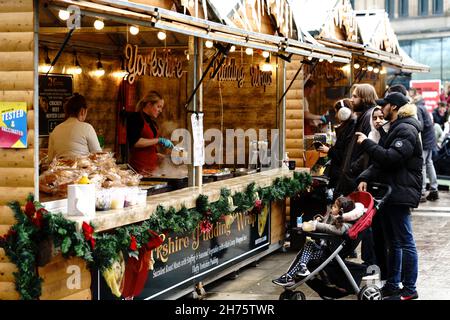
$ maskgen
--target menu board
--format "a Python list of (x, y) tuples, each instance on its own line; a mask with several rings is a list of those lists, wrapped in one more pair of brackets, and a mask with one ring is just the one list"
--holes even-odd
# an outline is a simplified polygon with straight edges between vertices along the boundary
[(66, 99), (72, 95), (73, 81), (73, 75), (52, 74), (50, 75), (39, 75), (39, 135), (44, 136), (49, 135), (58, 124), (64, 121), (65, 117), (65, 114), (63, 106)]
[(27, 148), (27, 106), (26, 102), (0, 102), (0, 148)]

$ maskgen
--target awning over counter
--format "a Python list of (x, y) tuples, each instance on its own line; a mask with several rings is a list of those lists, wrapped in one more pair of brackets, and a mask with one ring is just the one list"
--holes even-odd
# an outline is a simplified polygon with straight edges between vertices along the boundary
[[(294, 39), (257, 32), (194, 17), (170, 10), (144, 4), (140, 4), (129, 1), (116, 1), (104, 0), (86, 1), (64, 0), (50, 0), (49, 5), (54, 8), (65, 9), (71, 5), (79, 7), (82, 14), (106, 19), (110, 18), (128, 24), (137, 24), (198, 37), (209, 40), (216, 41), (273, 52), (289, 53), (321, 59), (332, 59), (337, 62), (348, 63), (351, 58), (351, 53), (341, 50), (327, 47), (319, 43), (310, 37), (300, 37), (300, 39)], [(285, 13), (285, 17), (289, 17), (289, 13)], [(209, 5), (214, 6), (212, 0)]]

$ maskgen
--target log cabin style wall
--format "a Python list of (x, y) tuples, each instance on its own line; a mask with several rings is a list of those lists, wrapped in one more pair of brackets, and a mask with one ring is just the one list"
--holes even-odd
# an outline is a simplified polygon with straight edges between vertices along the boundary
[[(105, 148), (114, 150), (117, 135), (116, 130), (119, 87), (121, 80), (115, 73), (121, 69), (121, 62), (119, 57), (113, 57), (101, 56), (101, 60), (105, 73), (101, 78), (92, 73), (97, 67), (97, 54), (94, 50), (90, 53), (77, 51), (78, 60), (83, 70), (81, 74), (73, 74), (73, 92), (77, 92), (86, 97), (88, 108), (88, 112), (86, 122), (91, 124), (94, 128), (97, 134), (102, 130), (105, 138)], [(72, 48), (67, 47), (58, 60), (51, 73), (54, 74), (71, 74), (70, 69), (74, 68), (74, 56)], [(43, 65), (45, 58), (44, 50), (40, 48), (39, 53), (39, 63)], [(48, 148), (48, 139), (42, 139), (41, 149)], [(49, 56), (51, 60), (56, 54), (57, 50), (49, 50)]]
[[(296, 166), (300, 167), (304, 166), (304, 96), (303, 92), (304, 82), (304, 73), (302, 70), (295, 80), (294, 77), (301, 65), (302, 58), (297, 56), (292, 59), (291, 63), (286, 63), (286, 88), (294, 80), (294, 82), (291, 87), (286, 96), (286, 150), (289, 154), (289, 160), (296, 160)], [(289, 197), (286, 201), (286, 212), (287, 220), (290, 220), (290, 201)]]
[[(4, 235), (9, 229), (16, 222), (12, 210), (7, 206), (8, 202), (16, 200), (24, 203), (29, 193), (34, 193), (34, 108), (33, 104), (34, 94), (34, 38), (33, 0), (1, 0), (0, 5), (0, 101), (20, 102), (24, 100), (27, 104), (28, 148), (22, 149), (0, 149), (0, 236)], [(10, 300), (19, 299), (19, 295), (15, 288), (13, 272), (17, 272), (17, 268), (6, 256), (4, 250), (0, 248), (0, 300), (6, 299)]]

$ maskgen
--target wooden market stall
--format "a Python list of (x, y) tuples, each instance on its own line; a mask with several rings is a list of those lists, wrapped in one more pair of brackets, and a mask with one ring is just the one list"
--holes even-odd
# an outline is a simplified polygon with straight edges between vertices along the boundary
[[(187, 167), (189, 185), (178, 190), (147, 196), (145, 204), (98, 212), (92, 217), (72, 217), (67, 215), (67, 200), (64, 193), (58, 199), (39, 191), (39, 175), (45, 172), (44, 161), (50, 132), (62, 119), (62, 100), (77, 91), (85, 96), (90, 107), (87, 122), (91, 123), (104, 142), (104, 150), (114, 152), (118, 163), (127, 164), (126, 140), (123, 135), (123, 117), (148, 90), (157, 88), (165, 99), (166, 107), (160, 119), (162, 135), (169, 137), (176, 128), (186, 129), (192, 133), (191, 115), (204, 114), (203, 129), (216, 129), (223, 140), (227, 129), (280, 130), (279, 147), (272, 147), (272, 156), (284, 153), (285, 147), (302, 146), (301, 116), (295, 115), (296, 106), (292, 99), (301, 96), (301, 56), (321, 57), (335, 55), (338, 60), (348, 60), (348, 54), (321, 46), (304, 38), (300, 30), (287, 19), (281, 22), (275, 18), (281, 7), (263, 7), (269, 14), (259, 15), (259, 23), (251, 26), (246, 19), (253, 7), (243, 6), (236, 17), (222, 25), (219, 12), (203, 7), (196, 0), (193, 7), (183, 7), (179, 1), (82, 1), (60, 0), (39, 2), (29, 1), (3, 1), (0, 5), (0, 61), (0, 102), (26, 101), (28, 145), (22, 149), (1, 149), (0, 187), (3, 191), (0, 197), (0, 234), (7, 250), (18, 250), (12, 242), (17, 233), (9, 231), (11, 225), (26, 224), (26, 220), (15, 221), (14, 214), (25, 216), (20, 207), (7, 205), (12, 201), (19, 201), (22, 206), (31, 192), (50, 213), (62, 212), (63, 216), (47, 215), (43, 218), (40, 206), (23, 209), (37, 229), (27, 224), (29, 232), (43, 232), (38, 221), (48, 221), (61, 226), (55, 234), (44, 234), (55, 239), (49, 244), (40, 238), (37, 248), (38, 261), (28, 260), (32, 267), (27, 272), (23, 267), (23, 261), (13, 264), (5, 250), (0, 249), (0, 299), (94, 299), (117, 298), (111, 295), (111, 281), (100, 276), (115, 266), (122, 270), (121, 279), (126, 277), (125, 261), (121, 261), (118, 249), (101, 262), (103, 251), (111, 242), (120, 250), (137, 255), (147, 262), (157, 260), (146, 276), (143, 291), (130, 296), (138, 298), (168, 298), (179, 297), (200, 288), (202, 283), (210, 282), (280, 248), (284, 239), (285, 199), (292, 193), (288, 186), (299, 192), (308, 186), (308, 175), (298, 174), (306, 171), (297, 150), (292, 152), (292, 158), (298, 160), (296, 172), (281, 167), (281, 159), (275, 159), (259, 173), (236, 176), (227, 180), (215, 179), (206, 186), (201, 163)], [(134, 65), (127, 56), (128, 47), (136, 48), (142, 63), (153, 59), (168, 67), (151, 75), (135, 73), (135, 81), (131, 81)], [(230, 149), (223, 151), (224, 158), (232, 151), (237, 154), (243, 151), (243, 162), (236, 165), (234, 159), (229, 163), (210, 165), (210, 170), (249, 169), (249, 143), (245, 143), (242, 151), (234, 142)], [(145, 252), (143, 239), (137, 232), (144, 225), (161, 227), (151, 239), (161, 239), (162, 243)], [(59, 12), (73, 5), (69, 15), (81, 16), (79, 28), (70, 30), (68, 22), (59, 18)], [(230, 210), (236, 207), (243, 210), (233, 215), (234, 222), (226, 222), (230, 212), (221, 212), (218, 203)], [(160, 220), (172, 214), (178, 228), (162, 226)], [(58, 85), (58, 99), (50, 100), (49, 79)], [(18, 278), (24, 281), (26, 271), (30, 283), (16, 291)], [(102, 30), (93, 29), (92, 25), (100, 17), (105, 24)], [(140, 27), (140, 34), (132, 36), (129, 31), (130, 26)], [(216, 41), (216, 46), (208, 49), (204, 40)], [(111, 237), (128, 234), (125, 243)], [(282, 2), (286, 17), (290, 16), (287, 2)], [(187, 101), (198, 84), (199, 88), (192, 101)], [(159, 31), (165, 31), (165, 40), (158, 39)], [(210, 63), (214, 67), (201, 78)], [(253, 54), (245, 54), (246, 48), (253, 48)], [(221, 216), (210, 218), (218, 209)], [(137, 240), (141, 249), (132, 249)], [(218, 72), (217, 77), (210, 76), (214, 69)], [(184, 220), (196, 224), (189, 228)], [(236, 51), (230, 53), (231, 45), (236, 46)], [(260, 200), (268, 201), (262, 208)], [(268, 58), (262, 56), (264, 51), (268, 52)], [(237, 20), (245, 24), (233, 25)], [(32, 112), (39, 105), (39, 112)], [(226, 47), (226, 58), (222, 51)]]

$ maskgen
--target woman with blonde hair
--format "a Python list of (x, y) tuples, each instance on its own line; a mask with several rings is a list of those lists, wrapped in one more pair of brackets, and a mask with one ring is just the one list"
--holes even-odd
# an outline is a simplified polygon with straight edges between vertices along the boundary
[(157, 145), (159, 144), (166, 148), (173, 148), (173, 143), (169, 140), (159, 136), (159, 129), (156, 120), (161, 113), (164, 107), (164, 99), (157, 91), (151, 91), (139, 101), (136, 107), (136, 112), (131, 115), (128, 119), (127, 126), (127, 134), (130, 150), (129, 164), (139, 172), (145, 174), (153, 171), (158, 167), (159, 159)]

